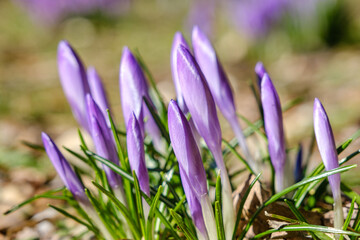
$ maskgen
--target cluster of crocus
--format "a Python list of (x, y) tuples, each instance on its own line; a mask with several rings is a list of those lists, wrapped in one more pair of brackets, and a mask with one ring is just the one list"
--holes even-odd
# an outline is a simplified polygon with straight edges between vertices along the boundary
[[(174, 170), (178, 173), (191, 215), (195, 228), (194, 233), (181, 220), (177, 220), (185, 235), (192, 239), (195, 234), (199, 240), (233, 239), (237, 228), (236, 223), (241, 218), (235, 215), (232, 196), (232, 187), (223, 158), (222, 135), (216, 109), (216, 105), (233, 129), (241, 150), (253, 173), (260, 171), (247, 146), (245, 138), (237, 118), (234, 100), (229, 81), (212, 45), (205, 35), (198, 27), (194, 27), (192, 35), (193, 54), (181, 33), (175, 34), (171, 55), (171, 65), (178, 101), (170, 100), (165, 119), (159, 120), (159, 115), (150, 95), (144, 72), (139, 61), (127, 47), (124, 48), (120, 64), (119, 82), (122, 108), (126, 132), (127, 158), (124, 157), (102, 82), (95, 69), (91, 67), (87, 70), (77, 54), (66, 41), (60, 42), (58, 50), (58, 64), (61, 83), (75, 118), (81, 127), (91, 135), (96, 153), (88, 157), (99, 156), (102, 160), (106, 188), (100, 189), (116, 199), (116, 206), (120, 206), (119, 217), (124, 233), (120, 236), (141, 238), (139, 232), (141, 228), (144, 239), (152, 239), (151, 235), (155, 233), (159, 236), (160, 224), (156, 224), (153, 232), (152, 220), (156, 212), (169, 228), (169, 224), (163, 215), (168, 214), (176, 220), (176, 213), (171, 209), (169, 214), (163, 209), (165, 205), (175, 209), (181, 209), (183, 216), (187, 216), (177, 192), (172, 186), (171, 194), (179, 200), (175, 205), (167, 199), (168, 189), (161, 196), (161, 186), (154, 198), (151, 191), (155, 189), (151, 184), (146, 160), (153, 161), (144, 148), (152, 145), (160, 158), (156, 160), (160, 165), (165, 165), (162, 171), (170, 175), (163, 183), (170, 182)], [(286, 188), (291, 184), (285, 171), (287, 163), (286, 149), (281, 106), (278, 94), (263, 64), (258, 62), (255, 68), (257, 76), (264, 127), (268, 143), (268, 150), (275, 177), (275, 192), (286, 194), (290, 192)], [(65, 185), (96, 225), (106, 239), (117, 238), (94, 209), (89, 194), (79, 178), (51, 139), (43, 132), (43, 142), (48, 155)], [(326, 170), (330, 171), (339, 167), (334, 139), (329, 121), (320, 101), (316, 99), (314, 106), (314, 129), (319, 148)], [(201, 149), (207, 149), (218, 167), (220, 179), (216, 182), (217, 198), (215, 202), (215, 215), (209, 194), (207, 173), (205, 170), (201, 153)], [(343, 219), (340, 186), (340, 174), (328, 176), (335, 203), (335, 228), (342, 229)], [(300, 146), (296, 164), (297, 181), (302, 180), (302, 150)], [(132, 190), (125, 192), (124, 187), (129, 179), (133, 181), (137, 198), (134, 205)], [(137, 211), (139, 219), (133, 219), (127, 208)], [(158, 210), (154, 210), (160, 197), (165, 198)], [(175, 157), (171, 169), (167, 168)], [(133, 172), (133, 179), (129, 174), (130, 168)], [(166, 162), (161, 164), (161, 156)], [(170, 136), (166, 141), (164, 134)], [(276, 194), (279, 199), (282, 194)]]

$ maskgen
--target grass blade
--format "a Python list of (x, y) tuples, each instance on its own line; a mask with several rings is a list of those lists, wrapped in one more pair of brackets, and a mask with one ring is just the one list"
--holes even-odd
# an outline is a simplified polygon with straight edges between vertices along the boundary
[(174, 219), (177, 224), (182, 231), (186, 238), (186, 239), (191, 240), (196, 240), (197, 238), (195, 236), (189, 229), (183, 221), (181, 217), (172, 209), (170, 209), (170, 213), (171, 215)]
[(225, 240), (225, 234), (222, 215), (221, 205), (219, 201), (215, 201), (215, 216), (217, 231), (218, 240)]

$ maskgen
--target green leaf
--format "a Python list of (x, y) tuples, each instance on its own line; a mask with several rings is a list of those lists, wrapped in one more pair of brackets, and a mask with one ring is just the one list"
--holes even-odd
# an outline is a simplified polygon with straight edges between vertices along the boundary
[[(345, 220), (342, 230), (346, 231), (350, 223), (353, 213), (355, 205), (356, 198), (355, 196), (352, 200), (350, 208), (346, 219)], [(339, 240), (343, 240), (344, 238), (344, 237), (342, 234), (339, 239)]]
[(337, 234), (342, 234), (352, 236), (360, 236), (360, 234), (354, 232), (341, 230), (329, 227), (323, 226), (304, 224), (301, 224), (297, 225), (292, 225), (284, 226), (279, 229), (272, 229), (256, 235), (253, 239), (263, 238), (266, 236), (275, 232), (280, 232), (287, 231), (285, 232), (298, 231), (318, 232)]
[(253, 130), (253, 132), (255, 132), (261, 137), (265, 140), (266, 144), (267, 142), (268, 141), (266, 135), (259, 129), (261, 128), (259, 128), (249, 120), (247, 118), (240, 114), (236, 114)]
[(240, 236), (241, 240), (245, 235), (254, 221), (258, 214), (267, 206), (276, 201), (282, 197), (300, 187), (309, 183), (323, 179), (331, 175), (338, 173), (344, 172), (356, 167), (358, 165), (350, 165), (348, 166), (340, 167), (332, 170), (330, 171), (326, 171), (318, 175), (313, 177), (307, 178), (291, 186), (276, 194), (275, 194), (266, 201), (265, 201), (263, 205), (259, 207), (250, 219), (247, 224)]
[(252, 169), (245, 159), (240, 155), (230, 143), (223, 139), (222, 141), (231, 152), (242, 162), (249, 171), (251, 173), (255, 175), (254, 171)]
[(22, 139), (21, 143), (26, 146), (34, 150), (43, 151), (45, 151), (45, 148), (41, 145), (33, 143), (23, 140)]
[(136, 200), (137, 208), (137, 213), (140, 224), (142, 235), (146, 239), (147, 239), (146, 236), (145, 223), (145, 219), (143, 207), (141, 192), (139, 183), (135, 171), (133, 171), (134, 184)]
[(59, 212), (65, 216), (66, 217), (72, 219), (77, 222), (81, 224), (82, 225), (86, 226), (89, 230), (93, 232), (97, 235), (99, 234), (99, 231), (92, 226), (85, 222), (81, 220), (75, 216), (62, 209), (50, 204), (48, 206)]
[[(295, 206), (298, 208), (301, 204), (310, 190), (314, 188), (320, 181), (319, 181), (303, 186), (296, 191), (293, 197), (293, 198), (295, 201)], [(340, 166), (347, 162), (358, 154), (360, 153), (360, 149), (347, 156), (339, 161), (339, 166)], [(318, 174), (324, 170), (325, 168), (322, 162), (309, 176), (312, 177)]]
[(33, 196), (33, 197), (28, 199), (21, 203), (15, 206), (3, 213), (5, 215), (7, 215), (32, 202), (38, 199), (44, 198), (55, 199), (64, 200), (68, 200), (68, 197), (60, 195), (54, 195), (52, 194), (58, 193), (64, 190), (65, 188), (66, 187), (62, 187), (52, 190), (50, 190), (41, 194)]
[(215, 216), (217, 231), (218, 240), (225, 240), (225, 232), (223, 222), (222, 214), (221, 205), (219, 201), (215, 201)]
[(148, 99), (147, 99), (144, 95), (143, 100), (151, 114), (163, 137), (168, 142), (166, 143), (170, 144), (170, 140), (169, 135), (167, 131), (165, 126), (164, 125), (161, 121), (161, 120), (156, 112), (156, 111)]
[(220, 170), (219, 169), (216, 181), (215, 196), (215, 201), (219, 201), (220, 206), (222, 206), (222, 198), (221, 193), (222, 189), (221, 182)]
[[(124, 169), (110, 161), (104, 158), (103, 158), (96, 154), (88, 150), (84, 152), (89, 156), (92, 156), (95, 160), (99, 161), (107, 166), (120, 175), (128, 180), (133, 183), (134, 182), (134, 178), (124, 170)], [(175, 207), (175, 204), (170, 200), (162, 195), (160, 197), (160, 201), (164, 202), (168, 207), (173, 208)], [(150, 190), (152, 194), (156, 194), (157, 190), (150, 186)], [(147, 195), (141, 191), (142, 196)]]
[(153, 200), (150, 207), (147, 223), (147, 234), (148, 240), (152, 240), (153, 232), (153, 223), (155, 211), (156, 208), (157, 210), (157, 206), (159, 201), (160, 195), (161, 195), (163, 190), (162, 186), (159, 186), (158, 191)]
[(352, 199), (355, 198), (356, 200), (356, 202), (359, 206), (360, 204), (360, 195), (354, 191), (348, 186), (342, 182), (341, 183), (340, 188), (341, 186), (341, 192), (345, 194), (348, 197)]
[(170, 213), (173, 218), (184, 234), (186, 238), (186, 239), (191, 240), (195, 240), (197, 239), (192, 232), (191, 232), (182, 219), (173, 209), (170, 209)]
[(353, 140), (354, 139), (350, 138), (348, 139), (338, 147), (337, 148), (337, 153), (338, 155), (342, 152), (350, 145)]
[(117, 149), (117, 151), (121, 166), (126, 169), (128, 170), (130, 169), (129, 165), (125, 160), (124, 154), (122, 149), (119, 137), (117, 133), (117, 131), (111, 115), (109, 109), (107, 109), (107, 113), (109, 118), (110, 123), (113, 136), (114, 137)]
[[(308, 223), (304, 216), (301, 213), (295, 206), (293, 202), (288, 200), (289, 199), (284, 199), (284, 201), (288, 206), (289, 208), (295, 216), (300, 222), (308, 224), (306, 223)], [(313, 239), (317, 239), (316, 234), (317, 233), (314, 233), (310, 232), (310, 235), (311, 233)], [(324, 237), (324, 235), (323, 237), (321, 233), (320, 236), (321, 234), (320, 238), (323, 239)]]
[(121, 203), (111, 192), (107, 190), (103, 187), (97, 183), (93, 181), (94, 186), (96, 187), (108, 197), (118, 208), (121, 213), (125, 218), (128, 224), (130, 229), (134, 235), (135, 239), (141, 239), (141, 237), (139, 233), (140, 231), (139, 227), (133, 219), (130, 212), (129, 211), (124, 204)]

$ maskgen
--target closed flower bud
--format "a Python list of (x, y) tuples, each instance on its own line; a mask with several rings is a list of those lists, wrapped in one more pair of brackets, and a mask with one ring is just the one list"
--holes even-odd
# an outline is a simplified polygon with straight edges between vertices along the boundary
[(264, 76), (261, 82), (261, 99), (263, 108), (264, 118), (265, 131), (268, 139), (268, 149), (271, 161), (275, 171), (275, 188), (276, 192), (283, 190), (285, 186), (284, 172), (286, 160), (285, 143), (285, 139), (283, 127), (283, 123), (282, 112), (279, 97), (275, 88), (268, 74), (264, 74)]
[[(328, 171), (339, 167), (338, 158), (336, 147), (332, 130), (328, 117), (325, 110), (322, 105), (319, 99), (315, 98), (314, 105), (313, 113), (314, 123), (314, 130), (316, 139), (320, 154), (324, 164), (326, 170)], [(338, 229), (342, 229), (344, 219), (342, 207), (340, 185), (341, 181), (339, 173), (327, 177), (333, 194), (334, 202), (334, 210), (335, 214), (334, 219), (334, 227)]]
[(126, 136), (128, 157), (131, 169), (135, 172), (138, 178), (140, 187), (143, 192), (149, 196), (150, 196), (149, 177), (145, 162), (145, 157), (143, 137), (140, 129), (140, 125), (134, 113), (130, 115), (129, 121), (127, 125), (127, 134)]
[(106, 93), (104, 88), (103, 83), (95, 68), (90, 66), (87, 70), (87, 76), (90, 89), (92, 97), (100, 109), (103, 114), (109, 128), (111, 127), (109, 118), (108, 117), (107, 109), (111, 110), (110, 109), (110, 106), (107, 99)]
[(90, 133), (90, 129), (86, 112), (86, 105), (85, 98), (86, 94), (90, 92), (89, 86), (87, 80), (86, 72), (82, 62), (76, 53), (66, 41), (61, 41), (58, 46), (58, 68), (60, 79), (61, 84), (66, 97), (71, 107), (74, 116), (78, 123)]

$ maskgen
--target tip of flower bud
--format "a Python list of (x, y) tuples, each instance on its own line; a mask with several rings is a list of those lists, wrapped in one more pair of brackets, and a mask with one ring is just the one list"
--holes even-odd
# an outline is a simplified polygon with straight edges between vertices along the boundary
[(255, 67), (255, 73), (260, 77), (258, 78), (263, 78), (263, 77), (266, 72), (266, 70), (262, 62), (257, 62), (257, 63)]
[(61, 40), (58, 46), (58, 61), (60, 65), (62, 61), (66, 61), (75, 67), (78, 67), (79, 63), (79, 60), (75, 52), (71, 46), (66, 40)]

